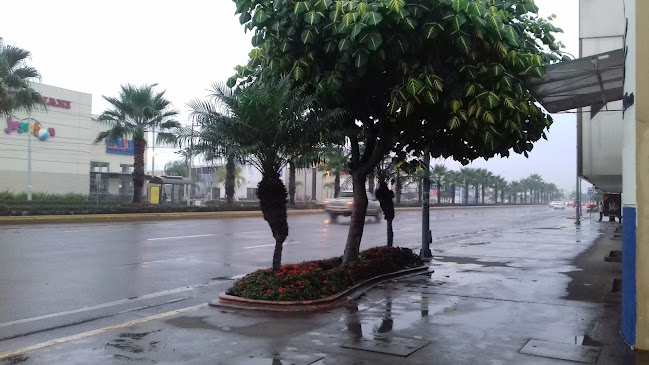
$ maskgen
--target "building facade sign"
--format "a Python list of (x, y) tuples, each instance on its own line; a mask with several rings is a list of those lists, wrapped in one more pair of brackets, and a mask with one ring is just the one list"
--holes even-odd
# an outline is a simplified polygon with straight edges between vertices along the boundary
[(32, 134), (40, 140), (43, 141), (47, 140), (50, 137), (54, 137), (56, 134), (54, 128), (43, 128), (40, 122), (36, 122), (32, 125), (29, 124), (29, 122), (22, 122), (15, 120), (11, 118), (7, 118), (7, 128), (5, 129), (5, 133), (8, 134), (15, 132), (22, 134), (23, 133), (28, 133)]
[(112, 154), (116, 154), (134, 156), (134, 144), (132, 140), (118, 140), (116, 141), (111, 141), (106, 144), (106, 153)]
[(60, 108), (69, 109), (71, 108), (71, 102), (66, 100), (52, 98), (50, 97), (43, 97), (43, 103), (48, 106), (56, 107)]

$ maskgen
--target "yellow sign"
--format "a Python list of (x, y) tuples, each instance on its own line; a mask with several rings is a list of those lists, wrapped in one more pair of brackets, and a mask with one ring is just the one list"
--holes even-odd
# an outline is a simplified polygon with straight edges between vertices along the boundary
[(155, 204), (159, 204), (160, 191), (160, 187), (158, 186), (152, 186), (150, 189), (150, 203)]

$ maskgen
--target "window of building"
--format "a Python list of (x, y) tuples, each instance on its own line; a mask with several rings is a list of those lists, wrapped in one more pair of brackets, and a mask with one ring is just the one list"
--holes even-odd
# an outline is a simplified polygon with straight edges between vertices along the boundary
[(131, 174), (134, 172), (134, 165), (132, 164), (120, 164), (120, 169), (122, 174), (128, 173)]
[(99, 162), (91, 161), (90, 166), (89, 194), (92, 196), (104, 196), (109, 194), (108, 190), (109, 184), (109, 178), (108, 174), (109, 170), (109, 164), (106, 162)]

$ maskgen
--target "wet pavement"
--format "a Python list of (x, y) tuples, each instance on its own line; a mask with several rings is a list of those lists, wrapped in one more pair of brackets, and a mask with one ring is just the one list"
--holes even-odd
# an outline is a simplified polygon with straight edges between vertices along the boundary
[[(47, 342), (3, 360), (0, 364), (268, 364), (438, 364), (649, 364), (649, 357), (634, 354), (624, 346), (619, 336), (619, 293), (613, 292), (612, 279), (621, 276), (621, 263), (605, 262), (604, 257), (612, 250), (619, 249), (621, 242), (615, 235), (619, 224), (584, 221), (577, 229), (565, 214), (538, 210), (536, 220), (510, 218), (512, 222), (502, 225), (503, 216), (496, 218), (500, 228), (473, 225), (468, 233), (450, 232), (437, 239), (433, 247), (432, 273), (384, 282), (345, 306), (322, 312), (306, 313), (282, 313), (214, 308), (203, 305), (178, 312), (162, 312), (168, 307), (155, 307), (120, 314), (123, 322), (137, 319), (140, 323), (79, 335), (80, 326), (59, 330), (58, 337), (73, 336), (60, 343)], [(3, 351), (15, 350), (17, 344), (29, 344), (8, 340), (0, 342)], [(201, 289), (214, 298), (219, 285)]]

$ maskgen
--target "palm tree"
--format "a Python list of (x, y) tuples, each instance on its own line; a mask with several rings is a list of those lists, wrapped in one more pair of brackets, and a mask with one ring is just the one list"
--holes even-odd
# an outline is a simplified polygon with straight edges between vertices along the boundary
[(457, 171), (448, 170), (446, 177), (446, 182), (450, 187), (449, 186), (449, 190), (451, 193), (451, 204), (455, 204), (456, 193), (456, 189), (457, 185), (462, 183), (460, 175)]
[(343, 151), (342, 147), (334, 145), (324, 150), (322, 154), (323, 162), (317, 168), (326, 175), (334, 175), (334, 198), (338, 197), (340, 193), (340, 183), (341, 185), (340, 177), (342, 173), (348, 172), (347, 162), (348, 158)]
[(32, 110), (36, 106), (42, 105), (42, 96), (36, 91), (30, 87), (29, 82), (34, 81), (40, 78), (39, 72), (33, 67), (26, 65), (26, 61), (31, 57), (31, 53), (28, 51), (15, 46), (6, 45), (0, 36), (0, 116), (9, 116), (15, 111), (22, 109), (28, 111)]
[(430, 175), (431, 182), (435, 184), (437, 188), (437, 202), (438, 206), (441, 202), (440, 200), (441, 198), (441, 188), (445, 181), (446, 177), (448, 173), (448, 169), (443, 165), (439, 164), (435, 164), (431, 170)]
[[(489, 171), (483, 168), (478, 168), (480, 169), (477, 169), (478, 176), (477, 178), (481, 188), (481, 204), (485, 204), (485, 188), (491, 186), (492, 184), (492, 180), (493, 176), (492, 172)], [(477, 195), (476, 198), (476, 203), (478, 202), (477, 199)], [(477, 189), (476, 192), (477, 194)]]
[(504, 190), (507, 184), (506, 180), (500, 175), (497, 175), (493, 177), (494, 197), (494, 204), (498, 205), (498, 192), (500, 189), (501, 193), (501, 204), (504, 204)]
[[(264, 83), (260, 82), (251, 83), (235, 92), (224, 85), (214, 84), (213, 102), (203, 102), (192, 114), (199, 115), (206, 125), (206, 136), (216, 144), (215, 149), (226, 151), (231, 155), (248, 162), (261, 173), (262, 178), (258, 185), (257, 193), (264, 218), (270, 226), (275, 242), (272, 267), (274, 271), (280, 270), (283, 244), (288, 235), (287, 208), (287, 192), (279, 174), (293, 156), (307, 155), (311, 152), (319, 137), (315, 129), (339, 118), (343, 114), (336, 110), (318, 115), (312, 111), (316, 98), (305, 94), (304, 88), (293, 89), (291, 79), (285, 76), (276, 81)], [(223, 106), (225, 110), (217, 111), (217, 103)]]
[(227, 182), (232, 181), (234, 186), (237, 188), (241, 187), (246, 181), (243, 175), (243, 169), (241, 165), (235, 165), (233, 169), (234, 172), (232, 177), (230, 177), (230, 169), (227, 168), (227, 161), (226, 166), (217, 169), (214, 173), (214, 182), (217, 184), (224, 184)]
[[(476, 174), (474, 168), (461, 168), (459, 175), (460, 181), (464, 186), (464, 204), (468, 204), (469, 190), (469, 186), (474, 183), (475, 178)], [(476, 190), (477, 193), (477, 187)], [(477, 200), (477, 195), (476, 198)]]
[(164, 170), (166, 175), (171, 176), (178, 176), (187, 177), (189, 173), (189, 169), (188, 165), (185, 161), (179, 160), (174, 160), (176, 161), (171, 161), (165, 164)]
[(134, 187), (133, 204), (142, 202), (144, 179), (144, 160), (145, 148), (147, 144), (146, 137), (147, 132), (159, 131), (157, 139), (163, 142), (173, 142), (177, 141), (177, 135), (168, 131), (180, 127), (178, 122), (171, 119), (179, 113), (171, 108), (171, 104), (165, 97), (165, 91), (157, 93), (152, 89), (158, 84), (145, 85), (138, 87), (128, 84), (122, 85), (118, 98), (104, 96), (105, 100), (111, 104), (111, 108), (106, 110), (99, 116), (98, 120), (110, 126), (109, 130), (100, 132), (93, 143), (114, 141), (120, 139), (132, 138), (134, 145), (134, 168), (133, 177)]

